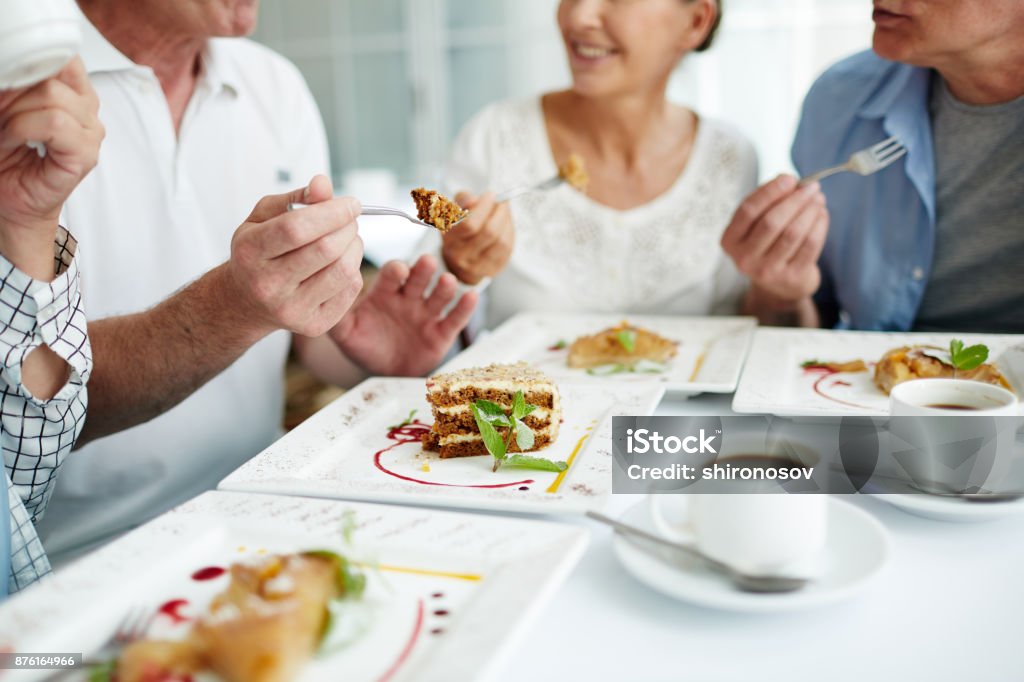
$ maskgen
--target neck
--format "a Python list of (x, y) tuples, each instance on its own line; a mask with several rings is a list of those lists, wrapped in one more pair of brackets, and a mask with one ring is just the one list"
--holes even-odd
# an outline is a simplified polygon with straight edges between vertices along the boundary
[(654, 146), (662, 147), (665, 143), (664, 129), (671, 121), (672, 107), (665, 98), (662, 90), (649, 93), (634, 93), (602, 98), (585, 97), (570, 91), (568, 97), (575, 128), (580, 131), (593, 131), (587, 136), (595, 151), (603, 158), (621, 157), (628, 165), (632, 165)]
[(111, 44), (136, 64), (150, 67), (154, 72), (167, 99), (177, 129), (196, 84), (201, 55), (206, 43), (206, 38), (173, 31), (146, 3), (136, 1), (115, 3), (104, 0), (78, 0), (81, 9), (88, 19)]
[(1024, 45), (1011, 47), (1008, 58), (1008, 52), (1002, 49), (994, 50), (994, 58), (989, 59), (984, 56), (971, 60), (965, 60), (935, 67), (945, 81), (951, 93), (961, 102), (974, 105), (994, 105), (1011, 101), (1024, 95)]

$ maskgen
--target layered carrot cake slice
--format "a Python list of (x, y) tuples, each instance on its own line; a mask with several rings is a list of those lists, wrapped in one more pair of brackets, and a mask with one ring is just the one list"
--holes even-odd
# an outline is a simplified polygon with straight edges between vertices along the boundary
[[(472, 368), (433, 376), (427, 380), (427, 400), (433, 411), (434, 423), (430, 432), (423, 437), (424, 450), (439, 451), (441, 458), (465, 457), (488, 454), (474, 417), (472, 406), (477, 400), (484, 400), (497, 404), (509, 414), (512, 410), (515, 393), (522, 391), (526, 403), (537, 408), (522, 420), (534, 433), (534, 444), (526, 452), (545, 448), (557, 439), (562, 416), (558, 388), (548, 376), (524, 363), (512, 365), (494, 364), (480, 368)], [(508, 452), (520, 452), (515, 438), (511, 438)], [(498, 428), (499, 433), (505, 438), (507, 429)]]

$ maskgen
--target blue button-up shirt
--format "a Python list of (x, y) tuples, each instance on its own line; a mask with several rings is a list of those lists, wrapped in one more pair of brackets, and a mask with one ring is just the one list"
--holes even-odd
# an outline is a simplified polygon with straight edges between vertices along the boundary
[(815, 297), (825, 325), (866, 330), (911, 330), (929, 278), (935, 243), (935, 167), (929, 108), (931, 70), (888, 61), (869, 51), (852, 56), (827, 70), (808, 92), (792, 151), (793, 161), (801, 175), (845, 162), (852, 153), (895, 135), (908, 149), (907, 155), (889, 167), (867, 178), (846, 172), (822, 180), (822, 187), (827, 199), (831, 224), (820, 262), (823, 283)]

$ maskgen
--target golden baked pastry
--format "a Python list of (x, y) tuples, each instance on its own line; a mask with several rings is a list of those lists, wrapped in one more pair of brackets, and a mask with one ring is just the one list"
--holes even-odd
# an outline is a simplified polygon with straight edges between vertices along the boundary
[(558, 171), (559, 176), (565, 180), (570, 185), (581, 193), (586, 193), (589, 180), (582, 157), (574, 153), (570, 153), (565, 162), (559, 166)]
[(240, 563), (230, 566), (230, 585), (213, 599), (206, 614), (198, 619), (187, 637), (181, 641), (145, 640), (126, 646), (117, 663), (116, 678), (118, 682), (154, 682), (186, 676), (208, 669), (227, 682), (283, 682), (294, 679), (317, 648), (327, 624), (329, 602), (345, 593), (343, 558), (320, 552), (266, 557), (252, 563)]
[[(944, 349), (933, 346), (904, 346), (886, 352), (875, 367), (874, 382), (878, 388), (888, 395), (894, 386), (905, 381), (922, 378), (954, 378), (954, 367), (925, 351), (934, 351), (936, 355), (943, 353)], [(958, 370), (955, 374), (956, 378), (983, 382), (999, 386), (1012, 391), (1010, 384), (994, 365), (986, 363), (970, 370)]]
[(468, 213), (451, 200), (435, 191), (420, 187), (411, 191), (411, 195), (416, 205), (418, 218), (423, 221), (432, 225), (444, 234)]
[(651, 331), (633, 326), (624, 320), (620, 325), (606, 329), (593, 335), (578, 338), (569, 346), (568, 366), (574, 368), (591, 368), (604, 365), (619, 364), (631, 366), (642, 359), (664, 364), (677, 354), (678, 343), (662, 337)]

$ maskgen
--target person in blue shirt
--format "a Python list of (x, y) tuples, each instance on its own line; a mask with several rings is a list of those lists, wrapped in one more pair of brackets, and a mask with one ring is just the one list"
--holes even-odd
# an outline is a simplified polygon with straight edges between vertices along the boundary
[(1020, 276), (1024, 253), (1024, 4), (1018, 0), (923, 0), (915, 3), (875, 0), (873, 50), (852, 56), (827, 70), (808, 92), (792, 151), (794, 165), (802, 176), (846, 161), (851, 154), (894, 135), (908, 149), (907, 155), (868, 178), (845, 172), (802, 187), (793, 176), (781, 176), (754, 191), (741, 205), (723, 236), (722, 246), (751, 281), (744, 307), (767, 323), (877, 330), (1024, 332), (1024, 280)]

